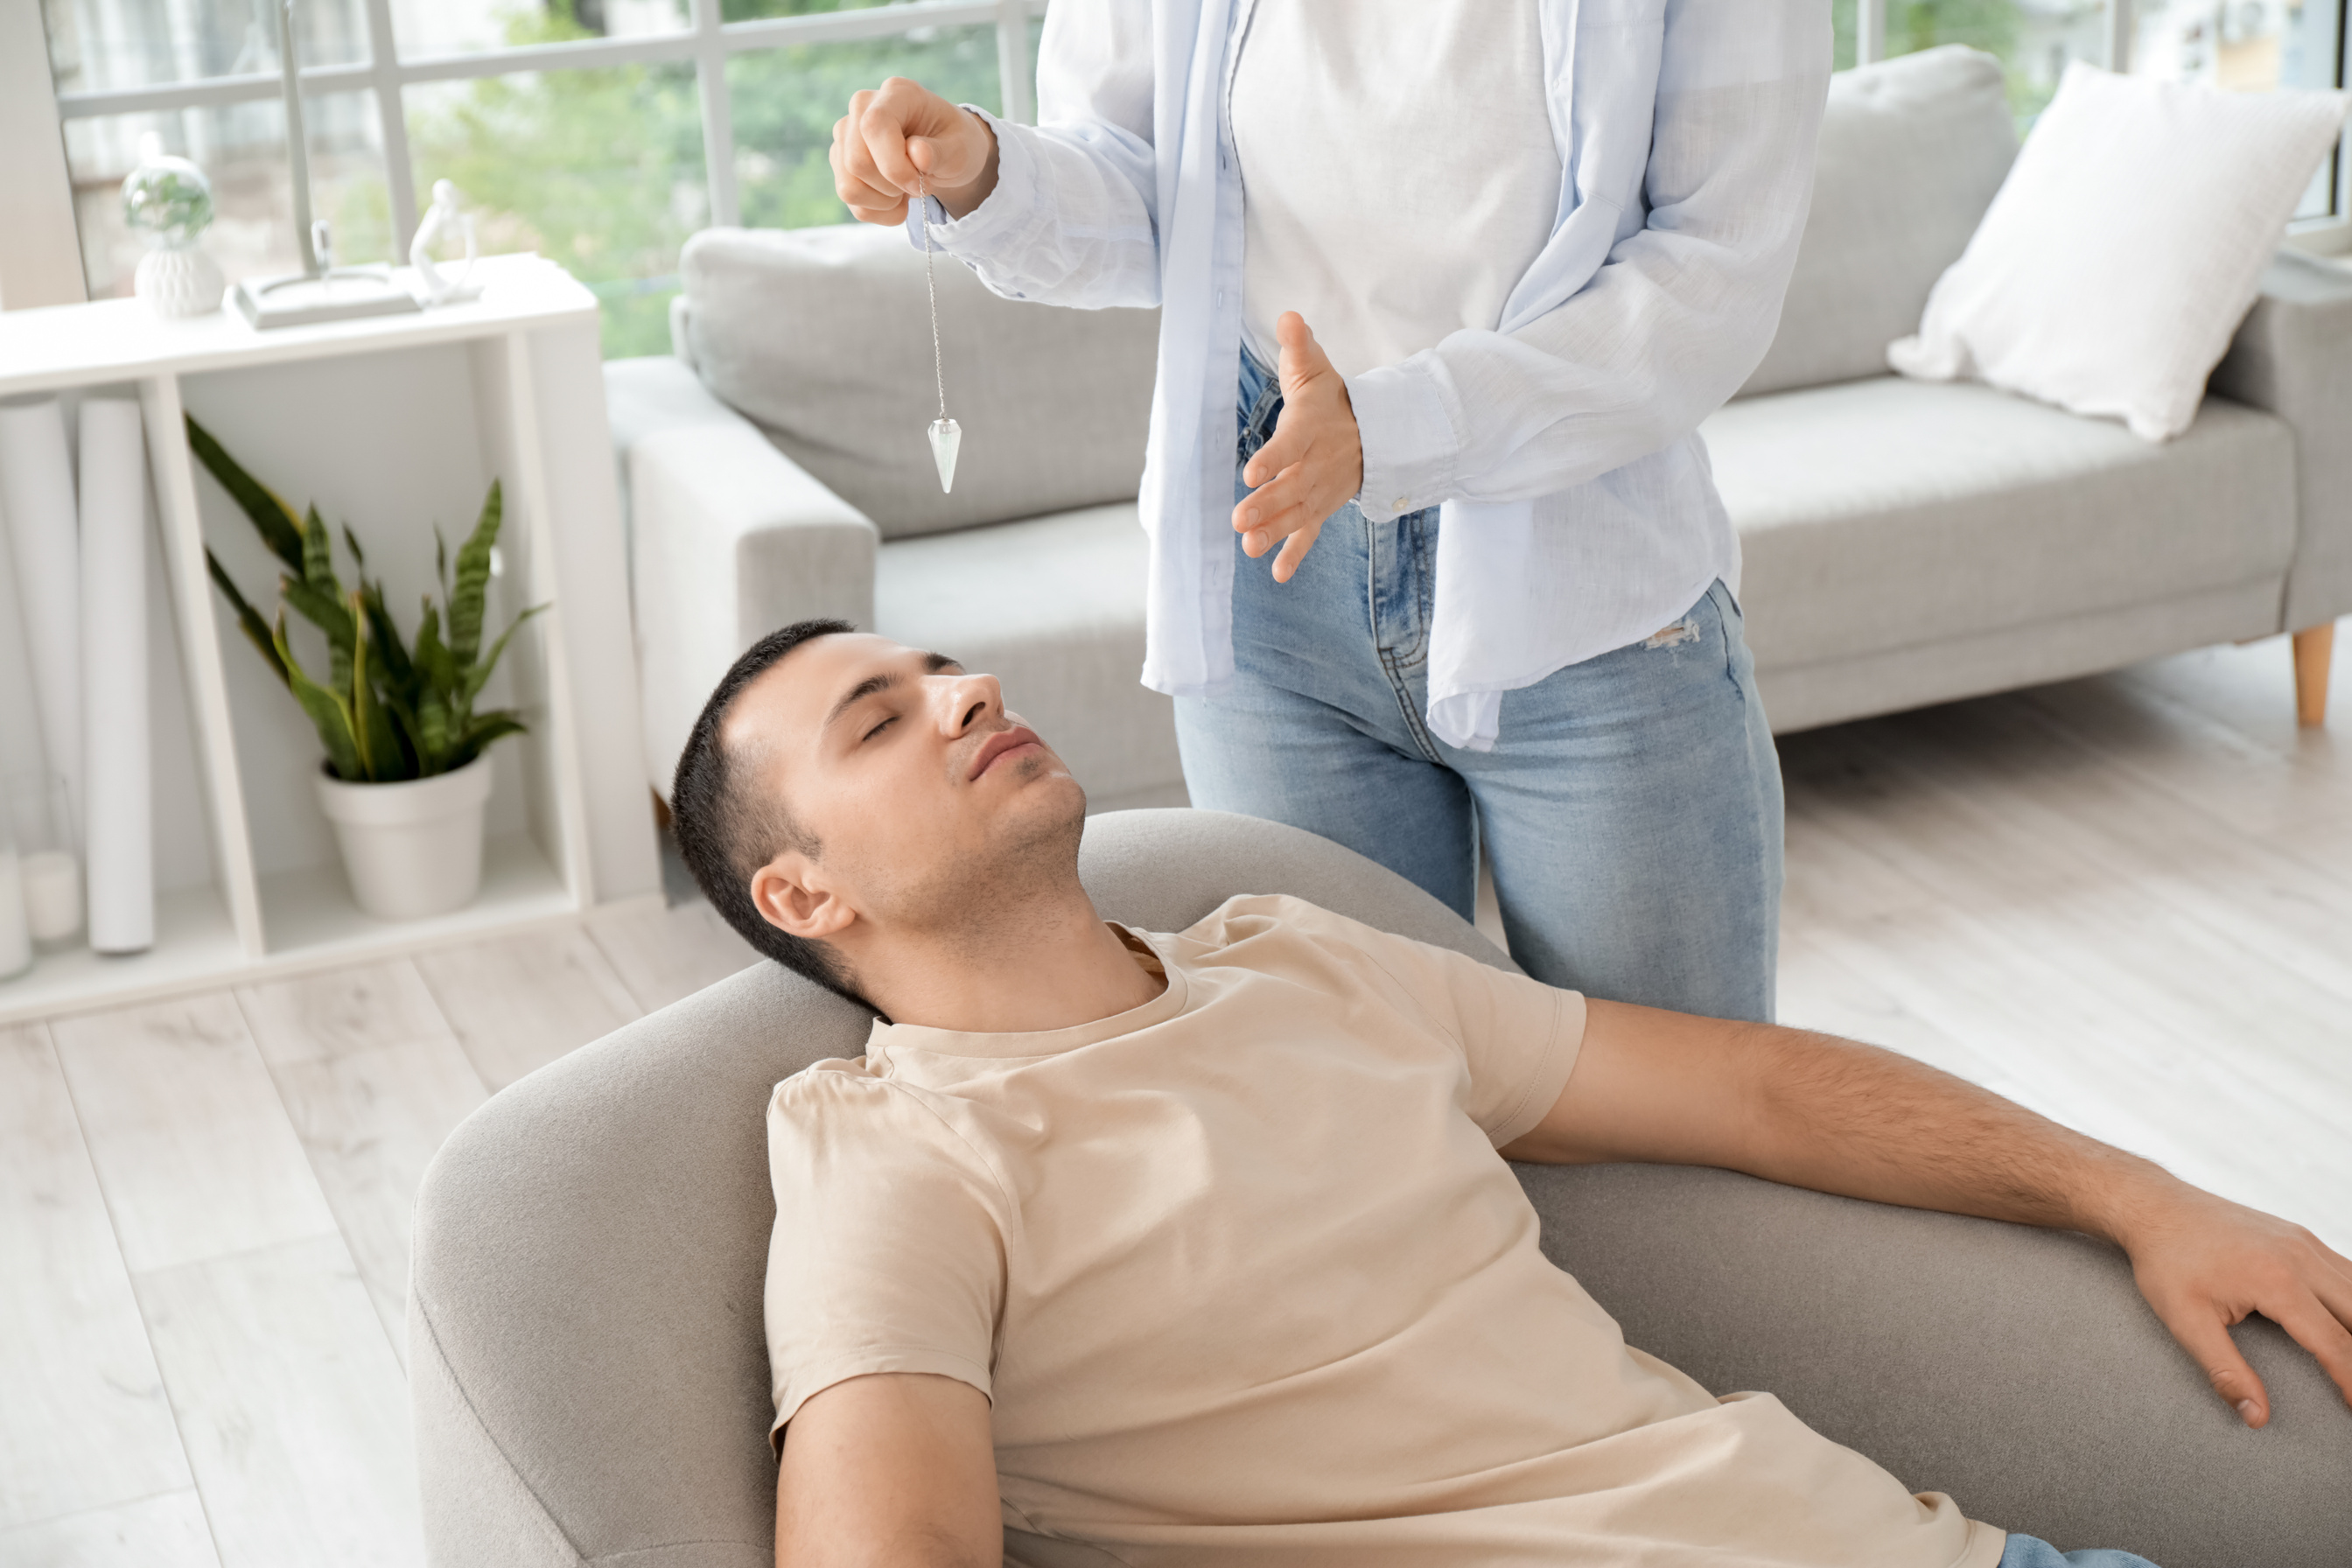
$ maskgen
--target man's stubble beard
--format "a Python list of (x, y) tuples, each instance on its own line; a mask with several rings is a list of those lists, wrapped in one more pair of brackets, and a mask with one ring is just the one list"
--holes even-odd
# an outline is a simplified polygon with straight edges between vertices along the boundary
[[(1003, 825), (1006, 830), (983, 846), (915, 869), (888, 897), (892, 924), (948, 939), (955, 947), (975, 952), (1020, 945), (1034, 934), (1040, 917), (1082, 891), (1076, 878), (1077, 852), (1084, 828), (1086, 795), (1075, 781), (1065, 778), (1065, 787), (1024, 802)], [(1048, 764), (1045, 756), (1033, 755), (1007, 764), (1019, 770), (1024, 785), (1034, 781)]]

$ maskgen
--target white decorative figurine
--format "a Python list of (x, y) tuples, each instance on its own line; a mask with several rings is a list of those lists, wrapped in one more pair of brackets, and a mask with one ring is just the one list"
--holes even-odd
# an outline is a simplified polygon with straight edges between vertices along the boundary
[(126, 226), (147, 236), (151, 247), (135, 270), (134, 293), (158, 318), (179, 319), (207, 314), (221, 308), (226, 283), (218, 266), (198, 247), (198, 237), (214, 218), (214, 203), (209, 181), (194, 163), (164, 153), (161, 135), (150, 132), (141, 139), (141, 161), (122, 184), (122, 202)]
[[(473, 216), (460, 208), (461, 194), (450, 180), (441, 179), (433, 186), (433, 202), (410, 245), (409, 258), (416, 275), (415, 291), (421, 303), (428, 307), (467, 301), (480, 296), (480, 286), (467, 283), (478, 256), (476, 229)], [(453, 279), (440, 271), (432, 255), (433, 246), (452, 227), (463, 235), (465, 267)]]

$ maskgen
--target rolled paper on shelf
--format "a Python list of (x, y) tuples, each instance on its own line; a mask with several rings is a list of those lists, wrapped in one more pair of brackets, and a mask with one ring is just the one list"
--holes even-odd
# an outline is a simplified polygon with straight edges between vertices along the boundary
[(24, 911), (32, 941), (43, 946), (62, 944), (78, 936), (83, 924), (83, 896), (81, 868), (76, 856), (63, 849), (25, 852), (19, 857)]
[[(62, 411), (54, 398), (0, 405), (0, 512), (6, 523), (47, 769), (67, 778), (71, 795), (78, 800), (82, 770), (79, 609), (76, 493)], [(32, 760), (19, 754), (13, 765), (28, 769)]]
[(12, 977), (31, 966), (33, 954), (21, 885), (18, 857), (14, 849), (0, 844), (0, 981)]
[(139, 405), (124, 398), (90, 398), (81, 405), (80, 449), (82, 692), (84, 703), (83, 809), (89, 944), (101, 953), (142, 952), (153, 944), (155, 914), (150, 760), (145, 540), (146, 469)]

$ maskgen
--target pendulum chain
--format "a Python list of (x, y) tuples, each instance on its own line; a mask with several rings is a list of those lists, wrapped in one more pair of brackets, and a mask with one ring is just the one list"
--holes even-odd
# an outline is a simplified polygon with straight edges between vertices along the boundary
[(950, 491), (961, 439), (960, 425), (947, 415), (944, 389), (943, 352), (940, 329), (926, 179), (918, 170), (917, 209), (922, 224), (926, 281), (940, 414), (927, 432), (944, 493)]
[(947, 414), (944, 392), (943, 362), (933, 270), (933, 258), (925, 180), (919, 172), (917, 201), (921, 205), (927, 292), (929, 302), (930, 329), (934, 350), (935, 369), (940, 417), (944, 419)]

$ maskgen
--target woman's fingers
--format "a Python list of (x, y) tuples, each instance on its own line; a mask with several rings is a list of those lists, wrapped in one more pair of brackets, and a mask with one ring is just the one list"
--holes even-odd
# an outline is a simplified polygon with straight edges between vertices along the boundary
[(831, 159), (835, 177), (836, 194), (859, 221), (896, 224), (904, 220), (907, 197), (900, 192), (882, 182), (865, 154), (862, 142), (851, 138), (851, 121), (846, 117), (835, 122), (834, 146)]
[(991, 143), (963, 111), (910, 79), (893, 77), (877, 89), (861, 89), (852, 95), (847, 114), (835, 123), (832, 160), (838, 195), (863, 222), (891, 223), (903, 221), (908, 197), (918, 189), (960, 188), (981, 176)]
[(1272, 574), (1276, 583), (1288, 583), (1318, 539), (1322, 522), (1318, 520), (1291, 533), (1273, 565)]

